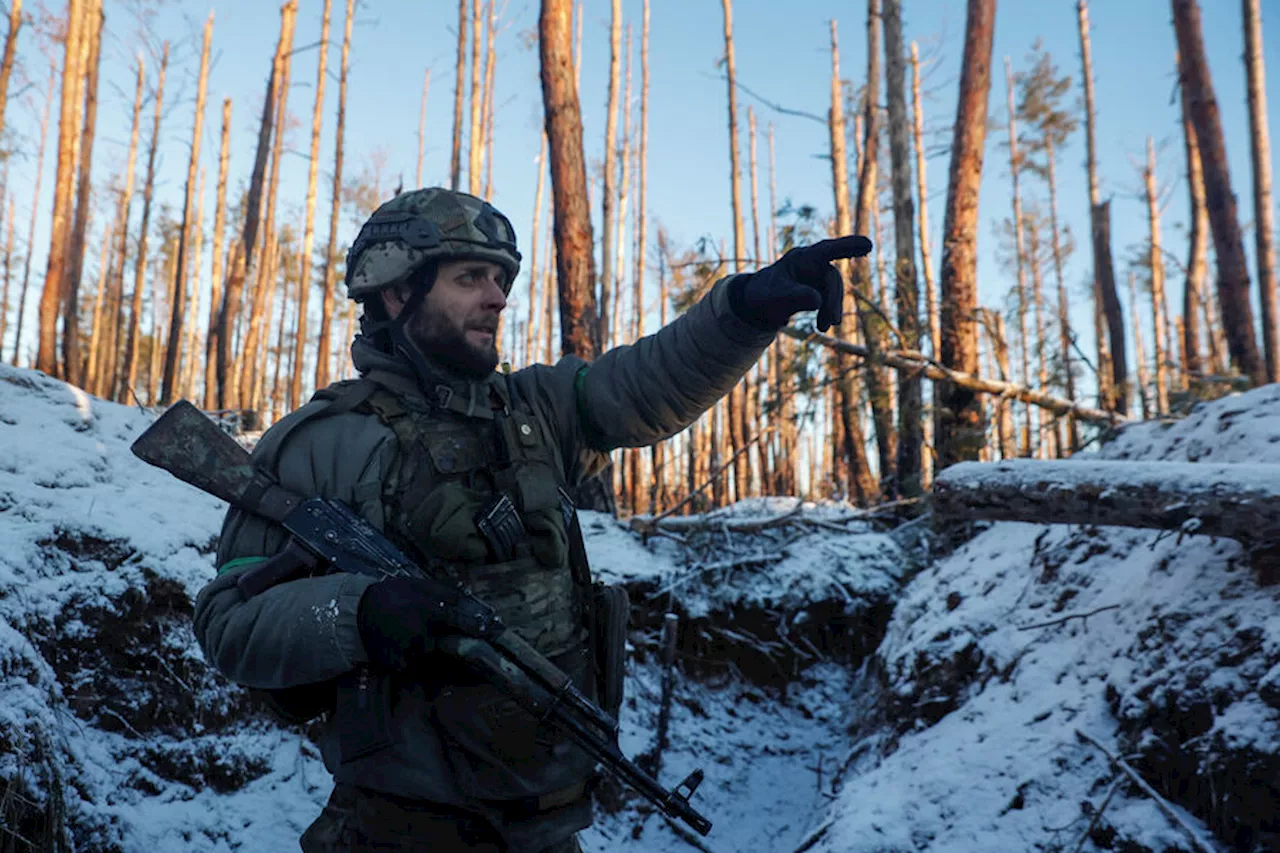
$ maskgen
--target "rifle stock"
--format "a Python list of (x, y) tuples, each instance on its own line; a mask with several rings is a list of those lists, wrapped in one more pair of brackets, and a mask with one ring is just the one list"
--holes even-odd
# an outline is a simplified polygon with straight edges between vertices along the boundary
[[(329, 570), (389, 577), (412, 577), (445, 587), (341, 501), (290, 494), (252, 464), (248, 452), (193, 405), (184, 400), (174, 404), (137, 438), (130, 449), (142, 460), (167, 471), (182, 480), (245, 511), (263, 516), (283, 525), (311, 559), (290, 562), (308, 568), (321, 563)], [(618, 722), (574, 687), (572, 680), (514, 632), (505, 630), (490, 607), (466, 591), (448, 589), (457, 609), (454, 621), (465, 633), (440, 639), (438, 647), (457, 656), (535, 716), (552, 722), (604, 767), (671, 818), (679, 818), (705, 837), (712, 823), (693, 808), (689, 801), (704, 776), (697, 769), (670, 792), (621, 753), (616, 743)], [(241, 575), (241, 588), (259, 591), (294, 575), (269, 560)], [(268, 573), (255, 578), (254, 571)]]

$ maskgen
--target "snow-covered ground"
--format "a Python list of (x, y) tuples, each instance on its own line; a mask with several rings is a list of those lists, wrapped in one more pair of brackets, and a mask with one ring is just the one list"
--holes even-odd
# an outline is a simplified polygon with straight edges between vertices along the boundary
[[(687, 636), (660, 778), (669, 787), (697, 766), (707, 771), (694, 802), (715, 824), (702, 846), (725, 853), (1075, 850), (1118, 776), (1098, 748), (1078, 740), (1077, 730), (1127, 758), (1214, 850), (1280, 850), (1280, 588), (1260, 586), (1235, 542), (1117, 529), (998, 523), (920, 569), (905, 539), (846, 518), (848, 507), (825, 507), (827, 526), (766, 534), (724, 533), (723, 555), (658, 538), (645, 542), (609, 518), (587, 514), (588, 550), (600, 575), (629, 584), (638, 615), (622, 725), (623, 751), (635, 756), (652, 748), (660, 689), (654, 626), (668, 606), (681, 614)], [(149, 423), (146, 413), (100, 401), (38, 373), (0, 366), (0, 816), (0, 835), (40, 836), (48, 815), (64, 814), (77, 851), (289, 851), (328, 795), (329, 777), (303, 733), (276, 727), (204, 664), (190, 628), (190, 602), (210, 576), (222, 504), (133, 458), (127, 444)], [(1280, 387), (1272, 386), (1202, 406), (1181, 423), (1131, 426), (1098, 455), (1114, 459), (1280, 463)], [(1194, 850), (1186, 833), (1134, 786), (1119, 785), (1081, 850)], [(629, 800), (583, 834), (586, 851), (693, 849), (664, 822)], [(783, 696), (751, 670), (733, 675), (740, 641), (789, 654), (796, 673)], [(835, 631), (859, 630), (874, 652), (812, 663), (802, 651), (835, 613)], [(773, 499), (736, 506), (725, 518), (761, 518), (787, 511), (795, 502)], [(714, 678), (696, 658), (727, 664)], [(728, 566), (744, 552), (760, 559)]]

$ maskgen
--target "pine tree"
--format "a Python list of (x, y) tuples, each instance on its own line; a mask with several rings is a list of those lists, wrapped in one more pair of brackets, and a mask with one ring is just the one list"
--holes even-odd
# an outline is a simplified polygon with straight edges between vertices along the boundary
[(232, 101), (229, 97), (223, 100), (218, 174), (216, 186), (215, 212), (212, 241), (211, 296), (205, 351), (204, 370), (204, 409), (209, 410), (217, 409), (217, 380), (216, 359), (220, 326), (220, 315), (223, 306), (222, 289), (222, 258), (223, 242), (226, 223), (226, 197)]
[(28, 222), (27, 245), (19, 303), (12, 363), (16, 367), (19, 361), (29, 285), (31, 262), (34, 251), (34, 233), (39, 202), (50, 115), (57, 74), (56, 64), (51, 61), (49, 76), (46, 88), (46, 98), (41, 120), (40, 141), (38, 149), (33, 195)]
[(9, 26), (3, 52), (3, 56), (0, 60), (0, 133), (3, 133), (8, 93), (8, 85), (14, 62), (18, 37), (22, 23), (22, 0), (10, 0)]
[[(942, 364), (948, 368), (970, 374), (978, 372), (978, 344), (974, 313), (977, 307), (976, 254), (978, 199), (985, 143), (996, 0), (969, 0), (958, 104), (954, 127), (943, 238), (941, 285)], [(937, 437), (939, 470), (957, 462), (976, 459), (985, 442), (980, 403), (974, 393), (949, 383), (939, 383), (938, 404), (940, 408)]]
[(1266, 365), (1258, 351), (1250, 297), (1249, 272), (1244, 252), (1235, 196), (1232, 190), (1222, 126), (1201, 34), (1199, 5), (1193, 0), (1171, 0), (1179, 53), (1182, 84), (1186, 87), (1191, 116), (1197, 132), (1208, 202), (1208, 212), (1218, 264), (1218, 299), (1232, 365), (1259, 386), (1267, 381)]
[(1280, 306), (1277, 295), (1274, 238), (1274, 220), (1271, 185), (1271, 155), (1269, 141), (1263, 41), (1259, 0), (1242, 0), (1245, 57), (1250, 123), (1251, 158), (1253, 169), (1253, 182), (1255, 254), (1258, 275), (1266, 375), (1268, 383), (1280, 380)]

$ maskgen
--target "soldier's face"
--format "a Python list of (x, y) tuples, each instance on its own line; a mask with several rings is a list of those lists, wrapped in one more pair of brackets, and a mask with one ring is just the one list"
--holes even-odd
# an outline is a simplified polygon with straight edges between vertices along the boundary
[(411, 340), (426, 354), (466, 375), (481, 378), (492, 372), (498, 364), (497, 333), (499, 315), (506, 305), (505, 291), (507, 273), (500, 265), (485, 261), (464, 260), (441, 263), (435, 282), (420, 308), (408, 323), (407, 330)]

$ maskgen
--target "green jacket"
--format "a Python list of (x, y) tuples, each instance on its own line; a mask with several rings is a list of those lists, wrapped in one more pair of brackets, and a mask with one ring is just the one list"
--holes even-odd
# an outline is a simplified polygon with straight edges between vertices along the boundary
[[(511, 374), (516, 391), (532, 405), (565, 483), (575, 485), (603, 468), (613, 448), (647, 446), (682, 431), (729, 391), (774, 339), (774, 332), (756, 329), (731, 313), (725, 278), (688, 312), (653, 335), (606, 352), (589, 365), (578, 357), (564, 357), (555, 366), (535, 365)], [(275, 689), (329, 680), (368, 661), (357, 629), (357, 607), (371, 577), (338, 574), (296, 580), (278, 585), (246, 601), (239, 594), (235, 580), (257, 559), (276, 553), (286, 542), (282, 528), (232, 508), (224, 523), (217, 556), (220, 574), (198, 594), (194, 628), (207, 660), (229, 679), (250, 688)], [(306, 404), (266, 432), (253, 452), (255, 462), (275, 474), (284, 486), (298, 493), (341, 499), (381, 530), (384, 524), (381, 488), (398, 451), (395, 436), (377, 417), (357, 411), (310, 419), (316, 408), (331, 404), (320, 400)], [(392, 725), (396, 747), (353, 761), (339, 762), (337, 732), (326, 731), (321, 744), (325, 762), (337, 781), (408, 797), (467, 806), (468, 802), (447, 773), (439, 736), (429, 723), (425, 699), (411, 692), (396, 697)], [(358, 339), (351, 352), (358, 371), (402, 393), (418, 392), (405, 365)], [(488, 383), (502, 380), (498, 373), (483, 381), (441, 376), (456, 399), (485, 401)]]

